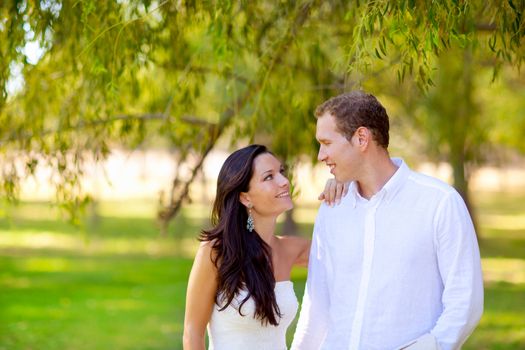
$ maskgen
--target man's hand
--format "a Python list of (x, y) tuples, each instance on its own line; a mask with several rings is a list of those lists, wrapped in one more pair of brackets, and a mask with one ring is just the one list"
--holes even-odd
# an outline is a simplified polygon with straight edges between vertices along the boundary
[(334, 179), (329, 179), (326, 183), (324, 190), (319, 196), (318, 199), (324, 202), (330, 206), (334, 206), (334, 204), (339, 204), (342, 198), (348, 193), (349, 183), (344, 183), (338, 182)]

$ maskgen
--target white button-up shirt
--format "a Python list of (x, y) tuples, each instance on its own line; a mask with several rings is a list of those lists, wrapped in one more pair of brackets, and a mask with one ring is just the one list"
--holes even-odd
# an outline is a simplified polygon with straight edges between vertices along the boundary
[(411, 171), (401, 159), (392, 159), (399, 168), (379, 192), (368, 201), (359, 195), (355, 182), (351, 184), (349, 191), (338, 206), (332, 207), (322, 204), (315, 222), (308, 272), (308, 277), (299, 320), (292, 347), (299, 350), (314, 349), (361, 349), (366, 350), (379, 349), (392, 350), (427, 333), (432, 333), (443, 350), (459, 349), (478, 323), (483, 311), (483, 286), (479, 250), (473, 225), (463, 200), (452, 187), (436, 179)]

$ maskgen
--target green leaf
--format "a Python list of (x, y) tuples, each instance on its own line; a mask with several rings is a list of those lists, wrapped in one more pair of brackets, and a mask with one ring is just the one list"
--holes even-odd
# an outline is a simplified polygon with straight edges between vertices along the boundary
[(381, 51), (384, 56), (386, 56), (387, 55), (386, 50), (386, 41), (384, 36), (382, 36), (381, 40), (379, 42), (379, 46)]
[(375, 50), (376, 57), (380, 59), (382, 59), (382, 58), (377, 49), (378, 48), (373, 49)]

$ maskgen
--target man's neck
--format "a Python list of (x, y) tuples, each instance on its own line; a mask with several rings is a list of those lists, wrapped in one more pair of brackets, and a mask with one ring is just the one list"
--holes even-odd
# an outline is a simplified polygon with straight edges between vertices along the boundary
[(379, 157), (376, 161), (370, 163), (366, 170), (367, 170), (365, 176), (361, 179), (357, 180), (358, 191), (363, 198), (369, 199), (381, 190), (384, 186), (396, 172), (398, 168), (387, 155), (387, 157)]

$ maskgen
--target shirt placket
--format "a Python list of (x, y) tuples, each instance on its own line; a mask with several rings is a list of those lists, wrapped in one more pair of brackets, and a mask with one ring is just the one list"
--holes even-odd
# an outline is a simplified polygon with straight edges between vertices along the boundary
[(381, 200), (378, 200), (366, 210), (365, 221), (363, 259), (362, 275), (359, 288), (356, 310), (351, 330), (351, 335), (349, 349), (352, 350), (358, 350), (360, 345), (365, 308), (373, 260), (375, 241), (376, 220), (375, 219), (377, 208)]

